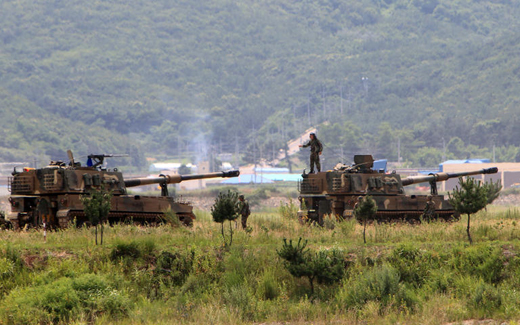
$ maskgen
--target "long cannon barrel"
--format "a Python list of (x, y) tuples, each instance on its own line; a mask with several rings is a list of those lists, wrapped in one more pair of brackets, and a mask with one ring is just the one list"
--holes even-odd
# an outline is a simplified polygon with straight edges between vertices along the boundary
[(491, 168), (487, 168), (474, 171), (463, 172), (447, 173), (440, 173), (432, 174), (425, 176), (412, 176), (402, 179), (402, 185), (405, 186), (419, 183), (428, 182), (438, 182), (445, 181), (451, 178), (456, 178), (464, 176), (476, 175), (481, 174), (493, 174), (498, 172), (498, 167), (492, 167)]
[(133, 187), (154, 184), (172, 184), (179, 183), (183, 181), (201, 179), (213, 178), (217, 178), (221, 177), (223, 178), (236, 177), (241, 173), (237, 170), (232, 170), (232, 171), (201, 174), (185, 175), (160, 175), (159, 177), (147, 178), (138, 178), (128, 179), (124, 181), (126, 187)]

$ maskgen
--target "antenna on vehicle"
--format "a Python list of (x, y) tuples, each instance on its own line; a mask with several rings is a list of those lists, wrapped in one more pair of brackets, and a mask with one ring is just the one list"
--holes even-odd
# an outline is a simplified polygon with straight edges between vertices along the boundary
[(74, 166), (74, 159), (72, 151), (70, 150), (71, 149), (67, 150), (67, 153), (70, 163), (71, 166)]

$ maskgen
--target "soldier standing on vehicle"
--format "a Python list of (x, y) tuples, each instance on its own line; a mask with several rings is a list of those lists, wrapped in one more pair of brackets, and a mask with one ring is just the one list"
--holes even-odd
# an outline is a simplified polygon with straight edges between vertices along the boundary
[(433, 199), (432, 195), (428, 195), (426, 205), (423, 214), (423, 218), (428, 221), (433, 220), (435, 216), (435, 203), (433, 200)]
[(309, 138), (310, 136), (310, 140), (306, 143), (298, 146), (304, 148), (309, 146), (311, 147), (310, 160), (310, 173), (314, 173), (314, 165), (316, 165), (317, 172), (320, 172), (321, 170), (320, 158), (319, 157), (322, 153), (323, 147), (321, 143), (317, 138), (315, 134), (316, 133), (310, 133)]
[(238, 210), (241, 217), (242, 228), (245, 229), (247, 228), (247, 219), (251, 213), (250, 210), (249, 204), (247, 200), (245, 200), (244, 195), (239, 195)]

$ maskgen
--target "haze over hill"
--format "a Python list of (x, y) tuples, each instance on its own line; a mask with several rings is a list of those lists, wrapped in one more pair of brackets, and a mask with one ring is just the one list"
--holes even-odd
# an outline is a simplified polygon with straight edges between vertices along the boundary
[(496, 161), (519, 161), (520, 64), (518, 26), (520, 4), (515, 1), (426, 0), (268, 1), (245, 0), (238, 3), (229, 0), (147, 1), (134, 0), (105, 2), (8, 0), (0, 2), (0, 160), (15, 161), (36, 157), (42, 161), (66, 158), (65, 151), (69, 148), (80, 155), (92, 153), (129, 153), (133, 159), (126, 164), (145, 167), (144, 156), (202, 158), (211, 152), (240, 152), (244, 162), (262, 158), (270, 160), (285, 142), (311, 126), (316, 126), (330, 158), (350, 161), (353, 153), (372, 153), (375, 157), (397, 160), (398, 148), (401, 157), (415, 166), (430, 166), (445, 158), (492, 158), (494, 146)]

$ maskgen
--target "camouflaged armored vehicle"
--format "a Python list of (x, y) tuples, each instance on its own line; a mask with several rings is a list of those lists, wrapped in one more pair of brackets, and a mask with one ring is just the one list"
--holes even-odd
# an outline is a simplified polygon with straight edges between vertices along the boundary
[(300, 201), (300, 209), (297, 214), (301, 221), (313, 221), (322, 225), (324, 215), (332, 215), (340, 219), (345, 219), (353, 217), (353, 209), (358, 197), (369, 195), (374, 199), (379, 209), (374, 220), (381, 221), (401, 220), (412, 221), (419, 221), (425, 207), (428, 195), (405, 195), (405, 186), (426, 182), (430, 182), (431, 192), (436, 209), (436, 217), (446, 220), (458, 220), (460, 217), (443, 195), (438, 195), (436, 182), (446, 181), (447, 179), (480, 174), (490, 174), (499, 172), (496, 167), (467, 172), (451, 173), (438, 173), (425, 176), (412, 176), (401, 179), (401, 175), (394, 173), (387, 173), (383, 170), (379, 171), (372, 169), (374, 160), (371, 155), (355, 155), (353, 166), (337, 166), (334, 170), (315, 174), (303, 174), (303, 180), (299, 183)]
[[(59, 161), (52, 161), (48, 166), (37, 169), (31, 168), (15, 169), (8, 181), (8, 188), (11, 193), (9, 199), (11, 206), (11, 211), (7, 217), (14, 229), (20, 229), (26, 226), (40, 226), (45, 222), (48, 227), (59, 228), (66, 228), (70, 222), (75, 221), (77, 226), (89, 221), (84, 212), (80, 197), (88, 194), (90, 189), (103, 187), (112, 193), (111, 209), (108, 218), (109, 223), (130, 221), (145, 224), (155, 224), (162, 221), (162, 216), (169, 209), (177, 215), (180, 221), (190, 226), (195, 218), (192, 205), (179, 199), (169, 196), (167, 185), (189, 180), (224, 177), (235, 177), (239, 175), (239, 171), (234, 171), (188, 175), (160, 175), (154, 178), (138, 178), (124, 179), (122, 173), (115, 168), (110, 170), (102, 167), (105, 157), (112, 157), (117, 155), (92, 155), (88, 156), (87, 166), (83, 166), (74, 160), (69, 150), (70, 164)], [(146, 185), (157, 184), (161, 187), (161, 196), (153, 196), (131, 195), (127, 194), (127, 188)]]

